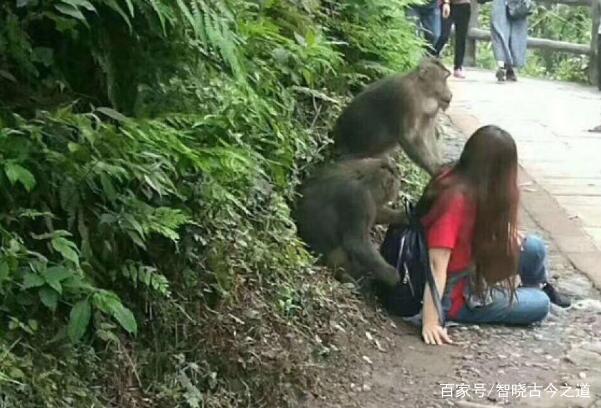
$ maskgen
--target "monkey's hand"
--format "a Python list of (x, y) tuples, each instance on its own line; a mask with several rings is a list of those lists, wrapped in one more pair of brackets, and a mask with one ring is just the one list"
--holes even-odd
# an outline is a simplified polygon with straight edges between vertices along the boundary
[(447, 19), (450, 15), (450, 4), (448, 3), (444, 3), (442, 9), (442, 15), (444, 19)]
[(446, 328), (441, 327), (437, 322), (433, 324), (427, 324), (422, 327), (422, 336), (426, 344), (438, 345), (442, 345), (446, 343), (452, 344), (453, 343), (448, 334)]
[(390, 208), (386, 206), (382, 206), (384, 207), (380, 208), (376, 216), (376, 221), (375, 219), (376, 224), (386, 225), (387, 224), (401, 224), (406, 222), (406, 213), (402, 210), (395, 210)]
[(396, 268), (387, 265), (386, 269), (382, 271), (376, 271), (375, 275), (377, 279), (388, 286), (393, 287), (399, 285), (400, 281), (400, 276)]

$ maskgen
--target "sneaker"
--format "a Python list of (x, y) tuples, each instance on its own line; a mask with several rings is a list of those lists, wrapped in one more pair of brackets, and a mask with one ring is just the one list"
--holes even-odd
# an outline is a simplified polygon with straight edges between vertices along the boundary
[(514, 70), (512, 68), (508, 68), (506, 74), (506, 79), (509, 81), (517, 82), (517, 77)]
[(499, 67), (497, 71), (496, 72), (496, 77), (499, 82), (504, 82), (506, 79), (506, 72), (504, 68)]
[(461, 68), (459, 68), (454, 70), (454, 77), (464, 79), (466, 77), (465, 74), (464, 70)]
[(563, 308), (567, 308), (571, 305), (571, 301), (565, 296), (558, 293), (556, 289), (549, 283), (548, 283), (541, 289), (546, 293), (549, 298), (551, 302)]

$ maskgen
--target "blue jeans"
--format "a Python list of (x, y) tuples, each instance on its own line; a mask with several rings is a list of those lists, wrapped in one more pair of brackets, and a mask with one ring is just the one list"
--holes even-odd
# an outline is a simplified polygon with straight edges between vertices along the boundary
[[(471, 306), (467, 304), (461, 309), (455, 321), (466, 323), (478, 323), (526, 325), (542, 321), (548, 314), (550, 310), (550, 301), (547, 295), (538, 287), (548, 281), (547, 262), (547, 253), (544, 241), (536, 236), (530, 235), (524, 240), (519, 262), (519, 270), (522, 286), (517, 289), (513, 304), (510, 304), (509, 292), (504, 289), (493, 289), (491, 302), (483, 306)], [(448, 299), (444, 299), (444, 303), (448, 303)]]
[(440, 8), (436, 6), (414, 6), (408, 9), (407, 13), (410, 18), (415, 20), (418, 27), (423, 34), (428, 44), (429, 52), (433, 55), (435, 46), (441, 33), (441, 15)]

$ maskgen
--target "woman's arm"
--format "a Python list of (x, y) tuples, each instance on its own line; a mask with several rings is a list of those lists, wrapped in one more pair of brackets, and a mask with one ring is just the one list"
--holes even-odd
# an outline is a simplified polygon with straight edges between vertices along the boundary
[[(451, 339), (449, 338), (445, 328), (440, 326), (437, 311), (432, 298), (430, 289), (428, 284), (426, 284), (424, 293), (422, 317), (422, 334), (424, 341), (428, 344), (436, 344), (440, 345), (445, 343), (452, 343)], [(447, 269), (451, 254), (451, 250), (442, 248), (431, 248), (429, 252), (431, 267), (440, 297), (442, 298), (446, 283), (447, 273)]]

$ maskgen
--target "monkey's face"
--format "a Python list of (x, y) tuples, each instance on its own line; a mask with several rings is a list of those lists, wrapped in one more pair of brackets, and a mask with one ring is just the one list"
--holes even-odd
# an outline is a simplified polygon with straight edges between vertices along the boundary
[(433, 97), (438, 101), (438, 105), (442, 110), (446, 110), (449, 106), (452, 99), (452, 93), (448, 85), (448, 78), (451, 73), (438, 59), (431, 58), (424, 61), (419, 68), (419, 77), (426, 95)]

